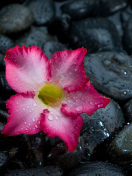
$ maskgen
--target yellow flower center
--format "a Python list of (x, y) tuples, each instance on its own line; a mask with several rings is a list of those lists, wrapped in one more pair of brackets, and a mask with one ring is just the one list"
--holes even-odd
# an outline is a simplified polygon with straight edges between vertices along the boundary
[(43, 87), (39, 90), (38, 97), (45, 105), (53, 107), (58, 106), (60, 105), (65, 96), (65, 92), (60, 86), (53, 83), (48, 83), (43, 86), (45, 87)]

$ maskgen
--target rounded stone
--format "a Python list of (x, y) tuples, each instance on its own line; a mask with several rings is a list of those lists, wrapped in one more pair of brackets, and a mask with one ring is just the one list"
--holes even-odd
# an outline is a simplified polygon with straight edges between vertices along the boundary
[(44, 42), (43, 51), (48, 58), (50, 59), (52, 55), (56, 52), (60, 51), (67, 50), (67, 49), (66, 45), (63, 44), (57, 41), (47, 41), (45, 44)]
[(132, 154), (131, 156), (132, 150), (132, 123), (127, 125), (119, 132), (119, 133), (114, 139), (109, 146), (108, 151), (108, 153), (110, 157), (110, 159), (116, 163), (121, 164), (132, 164)]
[(89, 18), (74, 22), (72, 22), (72, 23), (69, 30), (68, 29), (68, 33), (66, 37), (68, 41), (70, 46), (75, 49), (78, 48), (83, 47), (87, 48), (87, 52), (90, 53), (92, 53), (104, 51), (122, 51), (123, 49), (122, 50), (121, 40), (119, 36), (115, 26), (114, 25), (110, 20), (103, 18)]
[(54, 17), (55, 13), (54, 4), (52, 0), (34, 0), (30, 1), (27, 1), (29, 2), (25, 5), (33, 12), (34, 16), (34, 21), (36, 25), (42, 25), (47, 23)]
[(26, 29), (31, 26), (32, 22), (33, 24), (34, 18), (32, 12), (26, 7), (22, 5), (18, 4), (9, 4), (11, 5), (4, 6), (0, 11), (0, 32), (4, 34), (11, 34), (20, 32)]
[(95, 88), (108, 96), (118, 100), (126, 100), (132, 97), (132, 59), (128, 55), (124, 53), (114, 52), (99, 52), (101, 53), (94, 54), (90, 54), (90, 55), (85, 57), (84, 61), (84, 65), (87, 77), (88, 77)]
[(24, 45), (28, 47), (29, 46), (37, 46), (41, 48), (42, 48), (43, 45), (46, 41), (51, 40), (52, 40), (52, 37), (50, 35), (43, 32), (36, 27), (30, 27), (32, 28), (23, 34), (15, 41), (17, 45), (22, 46)]
[(8, 37), (4, 35), (0, 34), (0, 52), (4, 54), (5, 54), (6, 51), (11, 48), (15, 47), (15, 44), (13, 40)]

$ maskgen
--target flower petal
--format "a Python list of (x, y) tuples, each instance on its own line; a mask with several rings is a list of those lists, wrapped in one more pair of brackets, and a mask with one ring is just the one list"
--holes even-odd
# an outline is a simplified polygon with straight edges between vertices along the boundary
[(31, 96), (29, 95), (22, 94), (18, 94), (11, 96), (11, 97), (7, 102), (7, 107), (9, 110), (10, 115), (9, 115), (7, 119), (7, 123), (4, 127), (1, 133), (7, 136), (14, 136), (20, 134), (33, 134), (37, 133), (42, 130), (42, 126), (41, 128), (40, 123), (42, 116), (41, 112), (42, 113), (44, 108), (38, 101)]
[(38, 90), (39, 87), (43, 86), (44, 82), (48, 80), (50, 77), (50, 68), (49, 64), (48, 59), (43, 53), (42, 50), (35, 46), (29, 47), (26, 48), (25, 46), (21, 47), (20, 47), (17, 46), (12, 49), (9, 49), (6, 53), (5, 59), (6, 61), (6, 75), (7, 81), (12, 88), (16, 91), (20, 93), (24, 92), (25, 93), (29, 92), (30, 91), (34, 91)]
[(54, 54), (52, 56), (50, 60), (51, 66), (51, 70), (52, 80), (57, 83), (61, 83), (60, 84), (65, 90), (72, 91), (76, 91), (85, 86), (85, 85), (88, 80), (88, 78), (86, 78), (83, 62), (84, 57), (87, 51), (86, 49), (82, 48), (72, 51), (68, 50), (57, 52)]
[(76, 115), (68, 116), (64, 115), (60, 110), (61, 109), (53, 109), (49, 111), (47, 110), (46, 109), (43, 113), (45, 114), (45, 118), (41, 121), (41, 125), (43, 126), (43, 130), (45, 134), (46, 132), (48, 137), (53, 137), (57, 136), (65, 142), (67, 146), (69, 151), (74, 151), (77, 145), (80, 132), (81, 128), (82, 128), (83, 120), (81, 116), (80, 115)]
[(108, 103), (110, 103), (110, 99), (102, 96), (98, 93), (97, 93), (92, 84), (88, 81), (85, 88), (80, 90), (76, 92), (70, 92), (67, 96), (63, 102), (61, 109), (63, 113), (67, 114), (65, 115), (75, 114), (79, 113), (79, 114), (84, 112), (89, 114), (89, 116), (96, 110), (100, 108), (105, 108)]

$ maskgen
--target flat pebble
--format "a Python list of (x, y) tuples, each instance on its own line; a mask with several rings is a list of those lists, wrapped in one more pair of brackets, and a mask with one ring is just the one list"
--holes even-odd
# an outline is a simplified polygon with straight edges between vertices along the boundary
[(0, 10), (0, 32), (4, 34), (12, 34), (20, 32), (24, 30), (25, 30), (30, 27), (34, 20), (34, 18), (32, 12), (29, 10), (30, 9), (22, 5), (18, 4), (8, 4), (10, 5), (5, 6), (1, 9)]

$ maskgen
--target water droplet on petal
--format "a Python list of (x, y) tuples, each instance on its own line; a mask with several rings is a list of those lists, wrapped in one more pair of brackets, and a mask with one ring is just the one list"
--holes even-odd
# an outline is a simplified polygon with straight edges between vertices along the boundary
[(54, 118), (54, 117), (51, 113), (48, 117), (49, 120), (53, 120)]
[(82, 111), (82, 106), (77, 106), (76, 109), (78, 111)]
[(35, 121), (37, 119), (33, 118), (32, 121)]
[(27, 122), (24, 122), (24, 124), (27, 124)]
[(60, 117), (56, 115), (55, 117), (58, 121), (59, 118)]
[(22, 109), (25, 110), (25, 108)]
[(29, 106), (26, 107), (29, 109)]
[(36, 107), (38, 105), (34, 102), (33, 101), (33, 106)]
[(94, 105), (94, 103), (93, 102), (89, 102), (90, 105)]

